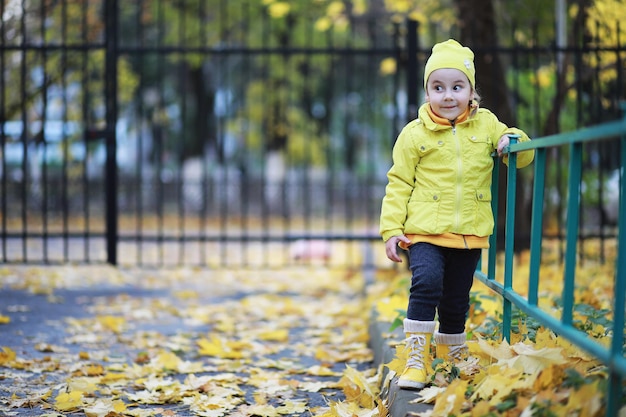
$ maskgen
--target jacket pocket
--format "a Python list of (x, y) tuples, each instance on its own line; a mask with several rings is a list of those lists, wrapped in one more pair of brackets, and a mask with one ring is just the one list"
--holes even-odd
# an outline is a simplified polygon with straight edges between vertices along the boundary
[(439, 211), (442, 195), (440, 190), (428, 189), (415, 189), (408, 204), (408, 212), (405, 227), (405, 233), (413, 234), (431, 234), (440, 233), (436, 230), (439, 226)]
[(475, 193), (476, 209), (475, 225), (476, 235), (481, 236), (485, 236), (489, 235), (493, 232), (494, 222), (491, 204), (492, 198), (491, 189), (487, 187), (476, 189)]

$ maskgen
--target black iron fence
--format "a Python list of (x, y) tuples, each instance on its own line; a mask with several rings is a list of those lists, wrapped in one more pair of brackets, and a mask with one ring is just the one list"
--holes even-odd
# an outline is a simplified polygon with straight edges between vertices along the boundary
[[(120, 2), (116, 0), (47, 2), (42, 0), (1, 3), (0, 84), (1, 192), (0, 256), (5, 263), (100, 262), (153, 266), (186, 265), (249, 267), (277, 267), (305, 262), (319, 262), (331, 265), (386, 265), (377, 232), (378, 216), (392, 145), (399, 128), (414, 115), (419, 99), (421, 68), (433, 41), (449, 36), (432, 33), (422, 41), (416, 22), (388, 19), (384, 14), (312, 19), (257, 2), (214, 0)], [(506, 103), (499, 102), (491, 89), (480, 90), (488, 105), (496, 110), (509, 108), (518, 126), (537, 136), (576, 128), (619, 116), (618, 102), (625, 97), (623, 41), (618, 37), (609, 45), (584, 38), (572, 46), (558, 47), (536, 35), (530, 41), (503, 47), (474, 47), (477, 56), (498, 56), (510, 92)], [(590, 198), (600, 227), (611, 224), (609, 194), (601, 178), (600, 198)], [(611, 148), (599, 148), (589, 153), (588, 163), (605, 166), (608, 180), (617, 164)], [(554, 207), (558, 211), (560, 185), (556, 181)]]

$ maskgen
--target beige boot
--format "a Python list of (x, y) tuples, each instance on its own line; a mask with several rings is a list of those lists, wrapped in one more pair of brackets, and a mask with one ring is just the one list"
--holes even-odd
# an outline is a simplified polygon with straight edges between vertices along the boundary
[(469, 355), (469, 350), (466, 341), (466, 333), (452, 334), (445, 334), (437, 332), (434, 333), (434, 340), (436, 344), (436, 357), (450, 362), (457, 363), (467, 359)]
[(404, 321), (404, 329), (406, 337), (407, 360), (405, 369), (398, 380), (398, 386), (407, 389), (421, 389), (428, 383), (428, 368), (431, 362), (430, 353), (430, 347), (432, 335), (434, 331), (436, 323), (433, 321), (421, 321), (406, 319)]

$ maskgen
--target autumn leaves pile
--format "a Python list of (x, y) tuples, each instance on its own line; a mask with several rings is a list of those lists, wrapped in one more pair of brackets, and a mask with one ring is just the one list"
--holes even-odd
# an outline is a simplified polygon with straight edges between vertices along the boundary
[[(0, 286), (29, 292), (39, 302), (82, 305), (85, 315), (48, 318), (51, 333), (57, 332), (54, 338), (28, 334), (28, 305), (0, 305), (0, 332), (26, 317), (21, 346), (0, 345), (0, 415), (86, 415), (92, 417), (140, 416), (260, 416), (365, 417), (386, 416), (390, 399), (381, 395), (392, 376), (404, 367), (405, 355), (397, 332), (390, 332), (389, 344), (398, 343), (395, 360), (375, 370), (369, 345), (368, 323), (373, 309), (390, 327), (406, 307), (407, 271), (380, 271), (374, 282), (366, 286), (361, 272), (306, 267), (271, 271), (208, 271), (188, 269), (157, 271), (118, 270), (113, 268), (68, 266), (51, 268), (6, 267), (0, 271)], [(599, 416), (603, 414), (605, 367), (566, 341), (523, 317), (517, 323), (511, 343), (501, 342), (497, 334), (499, 302), (477, 283), (472, 293), (476, 301), (468, 322), (471, 356), (468, 361), (455, 365), (435, 360), (431, 384), (415, 396), (415, 401), (429, 403), (433, 408), (422, 416), (485, 416), (554, 415)], [(588, 311), (604, 311), (612, 291), (605, 266), (596, 265), (578, 277), (577, 305), (588, 305)], [(541, 307), (556, 312), (560, 270), (554, 265), (542, 271)], [(602, 322), (577, 310), (576, 320), (600, 343), (610, 343), (610, 332)], [(76, 299), (56, 295), (60, 289), (76, 290)], [(524, 277), (523, 264), (516, 273)], [(383, 369), (389, 378), (382, 381)]]
[[(468, 320), (470, 359), (455, 365), (435, 360), (431, 372), (433, 383), (419, 393), (414, 401), (432, 404), (434, 409), (423, 416), (604, 416), (607, 375), (606, 367), (585, 352), (541, 326), (530, 318), (517, 311), (510, 344), (500, 339), (501, 302), (481, 283), (475, 282), (471, 295), (475, 301)], [(597, 263), (587, 259), (585, 265), (577, 270), (574, 322), (599, 344), (609, 347), (612, 332), (610, 306), (613, 292), (612, 281), (614, 262)], [(382, 321), (394, 322), (406, 307), (407, 275), (392, 274), (379, 282), (372, 292), (381, 295), (374, 303)], [(563, 271), (556, 259), (557, 253), (548, 248), (542, 268), (539, 306), (559, 319)], [(514, 287), (518, 293), (525, 294), (527, 290), (528, 264), (520, 261), (515, 267), (516, 280)], [(395, 359), (387, 365), (391, 375), (402, 372), (406, 355), (399, 344)], [(619, 414), (626, 415), (626, 404)], [(626, 400), (626, 385), (622, 389)]]

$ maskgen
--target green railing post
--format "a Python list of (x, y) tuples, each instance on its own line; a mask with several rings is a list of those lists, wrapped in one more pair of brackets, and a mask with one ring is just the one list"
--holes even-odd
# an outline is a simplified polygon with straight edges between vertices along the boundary
[(567, 206), (566, 233), (566, 246), (564, 270), (564, 283), (562, 295), (563, 306), (562, 317), (562, 322), (567, 325), (572, 325), (573, 321), (573, 312), (575, 281), (577, 250), (580, 210), (580, 191), (582, 175), (582, 148), (583, 144), (580, 142), (574, 142), (570, 144), (570, 155)]
[[(612, 362), (618, 358), (623, 357), (625, 314), (626, 280), (626, 238), (624, 233), (618, 233), (616, 268), (614, 287), (614, 293), (615, 297), (614, 302), (613, 333), (611, 345), (611, 354)], [(617, 416), (621, 405), (622, 395), (622, 383), (625, 375), (619, 373), (615, 367), (611, 367), (610, 379), (607, 402), (607, 416)], [(621, 161), (620, 184), (620, 194), (618, 222), (618, 231), (624, 231), (626, 226), (626, 133), (621, 136)]]
[(487, 277), (490, 279), (495, 279), (497, 255), (497, 241), (498, 219), (499, 200), (498, 196), (499, 184), (500, 160), (496, 157), (494, 160), (494, 165), (492, 173), (492, 200), (491, 205), (494, 218), (494, 230), (489, 239), (490, 250), (488, 251), (487, 268)]
[[(507, 183), (506, 206), (505, 229), (505, 248), (504, 271), (504, 288), (505, 296), (503, 299), (503, 337), (510, 343), (512, 312), (512, 305), (510, 300), (506, 297), (506, 293), (512, 290), (513, 284), (513, 269), (514, 253), (516, 202), (517, 178), (517, 153), (509, 152), (507, 147), (506, 151), (508, 155)], [(519, 135), (510, 135), (510, 145), (516, 144), (519, 138)]]
[(543, 211), (545, 195), (545, 182), (546, 156), (547, 152), (546, 148), (540, 148), (536, 150), (534, 166), (534, 179), (530, 237), (531, 235), (530, 247), (529, 284), (528, 297), (529, 304), (536, 306), (538, 303), (538, 296), (539, 276), (541, 261), (542, 242), (543, 232)]

